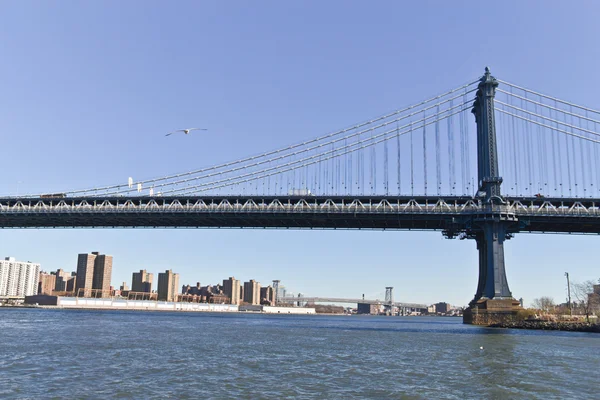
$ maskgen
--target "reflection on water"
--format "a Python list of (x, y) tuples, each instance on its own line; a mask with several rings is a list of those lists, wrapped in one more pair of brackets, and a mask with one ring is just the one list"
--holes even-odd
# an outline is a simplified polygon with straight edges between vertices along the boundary
[(0, 309), (0, 398), (237, 398), (357, 398), (534, 399), (597, 398), (600, 375), (600, 334), (490, 329), (462, 324), (459, 318), (258, 315), (108, 311), (71, 311), (24, 309)]

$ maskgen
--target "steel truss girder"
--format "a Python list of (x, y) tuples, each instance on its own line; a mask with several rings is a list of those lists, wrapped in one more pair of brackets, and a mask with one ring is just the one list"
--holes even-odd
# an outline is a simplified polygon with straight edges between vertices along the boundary
[[(496, 218), (511, 222), (509, 232), (545, 232), (600, 233), (600, 201), (596, 199), (507, 198), (505, 204), (485, 204), (474, 198), (457, 196), (433, 197), (374, 197), (214, 197), (210, 198), (190, 197), (135, 197), (44, 199), (37, 198), (17, 199), (0, 199), (0, 227), (39, 227), (88, 226), (106, 227), (117, 226), (152, 226), (171, 227), (184, 226), (209, 227), (216, 226), (214, 220), (218, 213), (223, 221), (223, 227), (301, 227), (375, 229), (423, 229), (442, 230), (447, 237), (454, 237), (474, 228), (476, 223)], [(283, 219), (277, 223), (270, 221), (283, 214), (291, 226), (285, 226)], [(177, 214), (190, 215), (190, 222), (172, 216)], [(326, 216), (335, 216), (329, 223)], [(317, 215), (320, 223), (313, 222)]]

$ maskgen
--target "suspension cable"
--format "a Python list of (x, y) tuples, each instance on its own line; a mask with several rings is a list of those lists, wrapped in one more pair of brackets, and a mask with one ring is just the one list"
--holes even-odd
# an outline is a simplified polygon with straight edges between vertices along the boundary
[[(361, 150), (375, 145), (396, 136), (386, 137), (391, 133), (396, 132), (397, 128), (361, 140), (350, 144), (346, 147), (342, 147), (293, 161), (258, 171), (250, 172), (242, 175), (222, 179), (193, 186), (189, 186), (186, 188), (194, 187), (203, 187), (230, 181), (265, 172), (277, 170), (281, 168), (305, 162), (314, 160), (318, 157), (319, 159), (317, 162), (321, 163), (330, 159), (349, 153), (347, 152), (336, 154), (337, 153), (348, 148), (352, 148), (365, 143), (368, 143), (354, 150)], [(409, 128), (415, 123), (413, 122), (401, 127), (401, 129)], [(427, 123), (427, 125), (448, 117), (448, 114), (446, 116)], [(185, 188), (164, 191), (163, 193), (169, 193), (174, 191), (186, 189)], [(439, 113), (442, 115), (451, 110), (447, 109)], [(430, 119), (439, 115), (434, 114), (426, 118)], [(464, 109), (455, 112), (453, 115), (464, 110)], [(302, 164), (297, 168), (300, 168), (306, 164)], [(274, 174), (280, 173), (285, 171), (278, 171)], [(198, 179), (191, 179), (188, 181), (196, 180)], [(374, 141), (374, 139), (379, 139), (381, 140)], [(316, 162), (310, 162), (309, 165)], [(400, 134), (408, 132), (406, 131)], [(322, 164), (327, 165), (327, 163)]]
[(497, 80), (497, 81), (520, 90), (539, 96), (567, 105), (575, 107), (584, 110), (598, 114), (600, 114), (600, 111), (589, 108), (569, 102), (550, 96), (522, 87), (516, 85), (502, 80)]
[[(194, 191), (186, 193), (192, 193), (195, 191), (204, 191), (247, 182), (263, 178), (272, 175), (279, 174), (290, 171), (294, 169), (303, 167), (307, 164), (309, 165), (329, 160), (329, 159), (342, 156), (348, 153), (358, 151), (364, 149), (395, 137), (395, 135), (391, 136), (383, 137), (372, 143), (366, 144), (362, 144), (360, 147), (347, 149), (343, 152), (338, 154), (332, 154), (317, 161), (313, 160), (308, 160), (308, 162), (299, 166), (295, 166), (281, 165), (278, 170), (267, 174), (252, 177), (236, 182), (231, 183), (229, 182), (222, 185), (208, 187), (200, 190), (197, 189), (199, 188), (218, 183), (216, 182), (208, 182), (203, 184), (166, 191), (162, 194), (180, 192), (186, 190), (190, 190), (194, 189)], [(468, 106), (452, 113), (428, 122), (425, 124), (429, 125), (457, 114), (471, 108), (471, 103)], [(227, 180), (247, 178), (245, 175), (229, 178)], [(396, 129), (392, 129), (379, 136), (396, 132)], [(410, 130), (406, 130), (400, 133), (402, 135), (407, 133), (411, 133), (414, 129)], [(250, 175), (267, 171), (265, 170), (247, 174), (246, 175)], [(413, 124), (415, 128), (419, 128), (422, 126)], [(370, 141), (370, 139), (365, 139), (361, 142)], [(283, 167), (286, 169), (279, 169)]]
[[(287, 158), (291, 156), (295, 156), (339, 142), (367, 133), (405, 119), (420, 113), (433, 108), (450, 101), (450, 98), (440, 103), (432, 105), (424, 109), (418, 110), (394, 120), (383, 123), (365, 130), (353, 133), (344, 137), (339, 137), (333, 140), (306, 148), (293, 152), (279, 155), (273, 158), (260, 160), (252, 164), (239, 165), (227, 170), (215, 172), (201, 176), (197, 176), (176, 181), (160, 183), (152, 186), (155, 188), (184, 183), (195, 180), (197, 180), (225, 174), (253, 167), (267, 163)], [(104, 193), (106, 195), (129, 193), (138, 189), (134, 188), (126, 188), (125, 190), (121, 190)], [(464, 103), (445, 109), (445, 111), (454, 108), (460, 108)], [(207, 168), (208, 171), (215, 168)], [(138, 185), (143, 183), (139, 181)]]
[(501, 89), (496, 89), (496, 91), (500, 92), (513, 97), (523, 100), (525, 100), (530, 103), (541, 106), (556, 111), (558, 111), (565, 114), (574, 116), (590, 122), (600, 123), (600, 120), (596, 120), (588, 117), (586, 114), (586, 116), (578, 115), (580, 114), (570, 112), (563, 109), (551, 106), (540, 101), (540, 102), (505, 91)]
[(497, 108), (496, 111), (512, 116), (525, 121), (530, 122), (543, 127), (563, 133), (567, 135), (575, 137), (595, 143), (600, 143), (600, 141), (573, 133), (544, 124), (531, 119), (526, 118), (509, 112), (503, 109)]
[[(467, 88), (478, 81), (473, 81), (441, 94), (399, 110), (394, 111), (379, 117), (317, 138), (295, 144), (284, 148), (271, 151), (258, 155), (244, 158), (239, 160), (224, 163), (219, 165), (182, 173), (175, 174), (163, 177), (144, 180), (135, 183), (144, 185), (201, 173), (214, 170), (228, 167), (232, 165), (252, 161), (257, 159), (274, 155), (334, 137), (386, 119), (421, 106)], [(66, 194), (74, 194), (103, 191), (128, 187), (128, 184), (120, 184), (116, 185), (111, 185), (102, 187), (70, 191), (64, 193)], [(478, 89), (471, 89), (469, 93)]]
[(520, 111), (539, 118), (565, 126), (570, 128), (579, 130), (583, 132), (589, 133), (593, 135), (600, 136), (600, 133), (573, 125), (568, 123), (559, 121), (543, 115), (515, 106), (508, 104), (498, 100), (495, 100), (495, 103)]

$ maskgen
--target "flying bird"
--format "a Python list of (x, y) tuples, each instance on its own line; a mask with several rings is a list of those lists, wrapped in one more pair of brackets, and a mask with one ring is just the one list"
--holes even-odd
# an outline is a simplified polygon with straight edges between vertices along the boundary
[(190, 133), (190, 131), (197, 130), (208, 130), (205, 128), (190, 128), (188, 129), (183, 129), (177, 130), (173, 132), (167, 134), (164, 136), (168, 136), (178, 132), (184, 132), (186, 135)]

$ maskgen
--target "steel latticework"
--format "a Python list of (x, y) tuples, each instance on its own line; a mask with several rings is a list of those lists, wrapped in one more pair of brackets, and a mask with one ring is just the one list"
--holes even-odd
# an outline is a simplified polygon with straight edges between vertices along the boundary
[(393, 287), (386, 287), (385, 298), (385, 304), (392, 306), (394, 302), (393, 299)]

